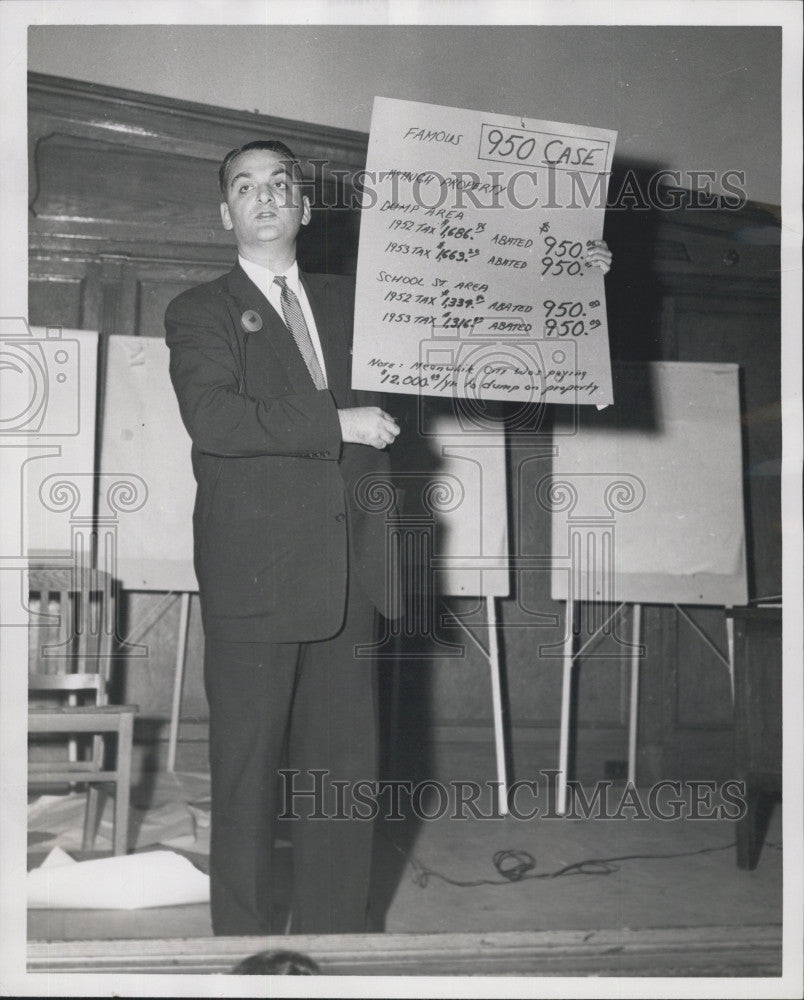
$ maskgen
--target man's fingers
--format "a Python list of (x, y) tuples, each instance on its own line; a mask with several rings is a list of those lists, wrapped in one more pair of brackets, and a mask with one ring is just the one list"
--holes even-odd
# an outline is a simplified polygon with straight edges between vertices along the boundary
[(400, 428), (394, 418), (387, 413), (381, 412), (381, 424), (379, 432), (380, 447), (384, 447), (393, 443), (400, 432)]
[(596, 241), (588, 246), (585, 255), (587, 265), (600, 267), (606, 273), (610, 270), (612, 262), (613, 256), (605, 241)]
[(612, 257), (611, 252), (603, 248), (590, 248), (586, 254), (586, 259), (587, 265), (600, 267), (605, 272), (611, 269)]
[(390, 435), (389, 443), (391, 443), (400, 431), (399, 426), (394, 417), (384, 411), (380, 410), (379, 413), (381, 431), (384, 437)]
[(367, 421), (365, 443), (377, 449), (382, 449), (393, 443), (400, 431), (398, 424), (392, 416), (379, 408), (366, 408), (365, 413)]
[(342, 435), (345, 442), (361, 444), (381, 449), (392, 443), (400, 432), (399, 426), (393, 417), (378, 407), (359, 407), (348, 409), (343, 409), (339, 411)]

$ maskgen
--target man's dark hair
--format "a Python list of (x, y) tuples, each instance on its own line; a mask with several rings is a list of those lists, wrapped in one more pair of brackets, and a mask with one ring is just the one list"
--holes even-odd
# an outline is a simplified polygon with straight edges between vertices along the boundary
[(294, 168), (294, 173), (300, 174), (301, 170), (299, 162), (296, 156), (288, 146), (279, 140), (255, 140), (229, 151), (221, 162), (218, 173), (220, 191), (225, 200), (227, 193), (230, 169), (232, 161), (239, 155), (250, 150), (258, 149), (277, 153), (290, 160)]

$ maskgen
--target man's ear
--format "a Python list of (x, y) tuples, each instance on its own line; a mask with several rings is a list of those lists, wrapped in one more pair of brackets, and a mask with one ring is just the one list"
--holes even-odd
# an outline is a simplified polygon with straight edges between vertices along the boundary
[(232, 230), (233, 226), (227, 202), (221, 202), (220, 207), (221, 218), (223, 227), (226, 230)]
[(309, 197), (305, 195), (302, 198), (303, 206), (303, 210), (301, 218), (301, 225), (306, 226), (311, 221), (311, 207)]

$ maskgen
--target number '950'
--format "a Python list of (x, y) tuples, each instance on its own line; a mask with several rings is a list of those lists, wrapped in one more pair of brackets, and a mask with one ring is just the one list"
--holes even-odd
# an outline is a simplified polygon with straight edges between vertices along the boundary
[(495, 126), (482, 125), (480, 158), (491, 159), (498, 159), (515, 162), (526, 163), (533, 154), (536, 148), (537, 139), (534, 134), (523, 131), (517, 132), (510, 130), (505, 130)]

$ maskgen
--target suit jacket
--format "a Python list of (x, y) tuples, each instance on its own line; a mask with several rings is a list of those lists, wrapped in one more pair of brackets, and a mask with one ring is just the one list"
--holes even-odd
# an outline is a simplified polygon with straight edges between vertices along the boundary
[(300, 275), (316, 321), (326, 364), (328, 390), (316, 390), (293, 338), (265, 296), (238, 265), (230, 273), (181, 294), (168, 305), (165, 321), (171, 375), (183, 421), (192, 441), (192, 460), (197, 489), (194, 517), (194, 553), (205, 635), (235, 641), (307, 642), (333, 636), (343, 621), (348, 572), (379, 610), (390, 614), (386, 548), (386, 522), (391, 513), (376, 482), (389, 477), (388, 453), (342, 441), (337, 408), (380, 404), (379, 396), (350, 389), (354, 282), (341, 276)]

